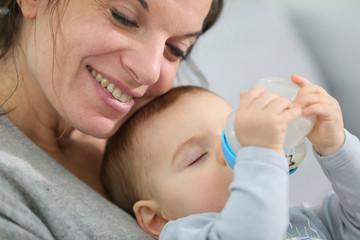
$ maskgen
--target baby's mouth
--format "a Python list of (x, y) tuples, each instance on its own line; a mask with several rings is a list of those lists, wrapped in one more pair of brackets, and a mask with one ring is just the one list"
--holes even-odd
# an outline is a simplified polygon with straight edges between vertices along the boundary
[(95, 70), (93, 69), (89, 66), (87, 66), (87, 68), (96, 81), (104, 88), (108, 90), (107, 91), (111, 93), (113, 97), (123, 103), (128, 102), (131, 100), (132, 100), (132, 96), (128, 95), (124, 93), (119, 89), (115, 87), (115, 85), (108, 80)]

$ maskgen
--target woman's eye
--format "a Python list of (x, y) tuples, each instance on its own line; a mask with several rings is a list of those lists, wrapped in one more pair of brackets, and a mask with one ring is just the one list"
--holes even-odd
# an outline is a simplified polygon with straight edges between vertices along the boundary
[(186, 54), (185, 51), (184, 51), (179, 48), (167, 43), (166, 45), (170, 51), (170, 53), (174, 56), (179, 59), (184, 59)]
[(126, 26), (132, 27), (136, 27), (137, 29), (138, 25), (137, 22), (132, 20), (131, 20), (123, 14), (119, 12), (115, 9), (112, 9), (111, 11), (112, 15), (114, 18), (115, 19), (122, 24)]
[(204, 153), (192, 161), (188, 164), (188, 167), (196, 164), (201, 162), (206, 159), (206, 158), (208, 154), (206, 151), (205, 153)]

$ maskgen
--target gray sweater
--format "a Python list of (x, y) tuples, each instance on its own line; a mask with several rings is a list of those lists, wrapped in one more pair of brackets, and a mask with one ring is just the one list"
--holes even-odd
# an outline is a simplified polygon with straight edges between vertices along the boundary
[(93, 190), (51, 158), (46, 154), (11, 123), (6, 116), (0, 116), (0, 240), (35, 239), (66, 239), (73, 240), (96, 239), (151, 239), (138, 226), (134, 219)]
[(243, 240), (298, 240), (302, 239), (307, 240), (360, 240), (360, 143), (358, 139), (345, 130), (346, 138), (344, 146), (332, 156), (324, 157), (315, 154), (325, 174), (331, 183), (335, 192), (326, 197), (322, 205), (315, 209), (299, 207), (289, 209), (288, 202), (288, 168), (286, 158), (280, 154), (268, 149), (256, 147), (246, 147), (240, 150), (234, 169), (234, 179), (230, 187), (230, 197), (221, 213), (210, 213), (196, 214), (183, 218), (168, 222), (161, 233), (160, 240), (212, 240), (230, 240), (234, 239)]

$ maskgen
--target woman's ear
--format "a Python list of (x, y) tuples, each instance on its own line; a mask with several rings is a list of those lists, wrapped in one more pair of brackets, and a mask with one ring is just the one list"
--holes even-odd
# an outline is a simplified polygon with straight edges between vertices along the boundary
[(163, 228), (168, 221), (168, 220), (163, 217), (159, 206), (154, 200), (140, 200), (134, 204), (133, 209), (134, 212), (137, 220), (140, 226), (145, 232), (151, 236), (156, 239), (159, 239), (159, 236)]
[(35, 19), (37, 14), (38, 9), (41, 0), (17, 0), (17, 2), (20, 7), (24, 17), (28, 19)]

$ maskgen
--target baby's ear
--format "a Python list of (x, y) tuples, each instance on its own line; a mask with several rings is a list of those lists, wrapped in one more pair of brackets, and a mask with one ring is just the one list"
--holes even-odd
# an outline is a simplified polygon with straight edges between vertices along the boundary
[(159, 240), (159, 236), (163, 228), (168, 221), (168, 220), (163, 217), (159, 206), (154, 200), (140, 200), (134, 204), (133, 209), (134, 212), (137, 220), (140, 226), (143, 230), (154, 238)]

